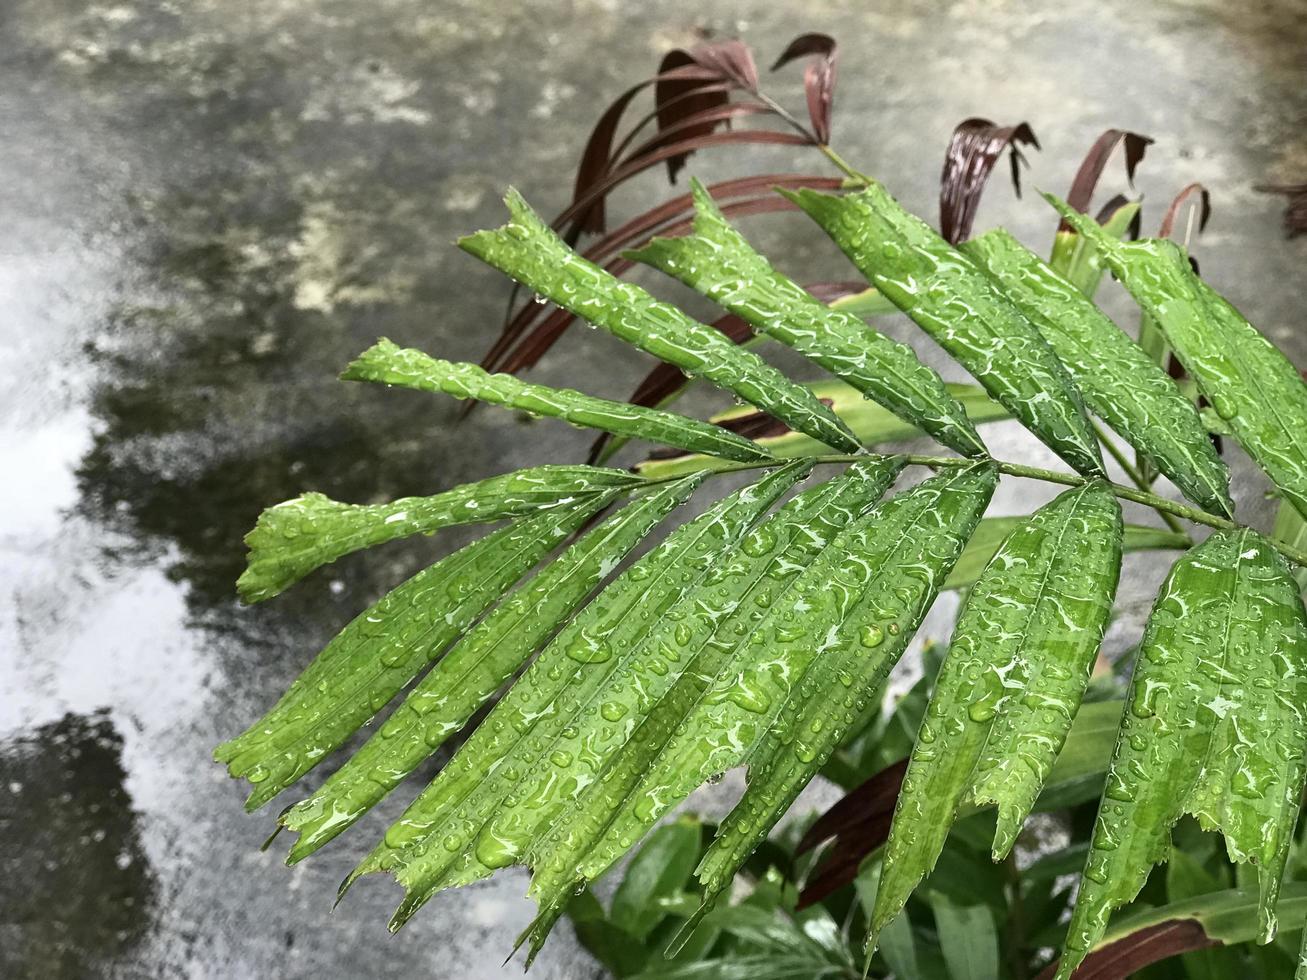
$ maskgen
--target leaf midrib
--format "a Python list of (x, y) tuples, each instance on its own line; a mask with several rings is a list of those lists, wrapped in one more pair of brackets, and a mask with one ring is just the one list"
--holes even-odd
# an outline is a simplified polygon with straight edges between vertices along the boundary
[[(1093, 484), (1087, 484), (1077, 492), (1071, 507), (1060, 522), (1054, 549), (1040, 576), (1037, 593), (1027, 607), (1027, 613), (1022, 622), (1021, 637), (1013, 653), (1013, 657), (1023, 659), (1028, 645), (1032, 639), (1032, 633), (1029, 627), (1048, 594), (1048, 586), (1054, 568), (1062, 554), (1062, 544), (1072, 522), (1085, 498), (1093, 488)], [(971, 795), (973, 804), (992, 803), (997, 805), (999, 801), (991, 799), (981, 800), (975, 797), (975, 779), (977, 766), (986, 753), (995, 728), (998, 714), (985, 732), (984, 739), (977, 752), (977, 764), (972, 767), (971, 774), (968, 778), (969, 785), (963, 795)], [(1027, 685), (1035, 679), (1028, 678)]]

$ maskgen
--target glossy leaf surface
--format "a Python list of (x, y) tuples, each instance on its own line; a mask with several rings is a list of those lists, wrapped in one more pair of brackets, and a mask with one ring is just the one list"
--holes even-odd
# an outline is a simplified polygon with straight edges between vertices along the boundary
[[(391, 925), (396, 929), (437, 890), (481, 878), (520, 859), (540, 824), (557, 806), (584, 787), (591, 761), (586, 746), (575, 745), (592, 702), (601, 723), (604, 702), (594, 703), (601, 692), (613, 699), (609, 714), (631, 714), (644, 695), (634, 679), (668, 678), (672, 669), (661, 642), (646, 642), (655, 625), (676, 629), (665, 615), (696, 588), (724, 553), (728, 553), (775, 498), (809, 470), (811, 465), (795, 462), (724, 499), (705, 514), (677, 529), (660, 545), (629, 568), (578, 615), (551, 642), (432, 783), (405, 812), (354, 874), (393, 869), (407, 894)], [(624, 680), (625, 692), (612, 690)]]
[(1148, 316), (1160, 326), (1167, 341), (1223, 421), (1227, 422), (1247, 451), (1302, 514), (1307, 517), (1307, 385), (1294, 365), (1227, 301), (1195, 274), (1183, 250), (1170, 240), (1152, 239), (1122, 244), (1103, 235), (1098, 226), (1051, 196), (1047, 198), (1079, 233), (1091, 239), (1103, 253), (1106, 262)]
[(227, 764), (230, 775), (247, 778), (253, 788), (246, 807), (256, 809), (309, 770), (384, 706), (452, 641), (521, 577), (609, 501), (609, 496), (592, 496), (570, 506), (556, 508), (513, 522), (413, 576), (347, 625), (296, 680), (278, 703), (246, 732), (216, 749), (215, 758)]
[(933, 868), (957, 809), (968, 793), (978, 802), (998, 803), (999, 819), (994, 848), (996, 860), (1006, 855), (1047, 778), (1079, 707), (1111, 609), (1121, 561), (1121, 515), (1115, 498), (1100, 485), (1092, 483), (1066, 492), (1016, 526), (1001, 545), (967, 597), (918, 735), (895, 811), (872, 923), (873, 935), (897, 915), (914, 887)]
[(818, 223), (870, 281), (956, 359), (1023, 424), (1078, 471), (1090, 476), (1104, 474), (1097, 443), (1074, 385), (1038, 330), (968, 258), (944, 241), (925, 222), (904, 210), (878, 183), (841, 198), (809, 191), (784, 192)]
[[(805, 593), (837, 557), (841, 533), (884, 493), (900, 470), (897, 461), (858, 462), (842, 476), (801, 494), (748, 536), (723, 572), (731, 588), (729, 612), (714, 619), (709, 610), (691, 608), (673, 631), (673, 640), (682, 639), (683, 671), (612, 758), (600, 777), (571, 803), (547, 835), (532, 848), (533, 877), (531, 892), (546, 910), (558, 907), (578, 881), (594, 880), (673, 807), (707, 779), (740, 763), (775, 718), (779, 695), (774, 690), (779, 661), (772, 658), (769, 641), (793, 646), (804, 635), (795, 621), (795, 610), (808, 603)], [(532, 935), (537, 948), (548, 926)]]
[(997, 482), (994, 469), (980, 465), (961, 471), (940, 475), (888, 500), (843, 535), (827, 561), (814, 565), (810, 589), (801, 589), (792, 626), (804, 629), (796, 648), (773, 644), (785, 658), (775, 676), (788, 679), (776, 692), (779, 718), (749, 757), (748, 789), (724, 822), (697, 872), (709, 901), (728, 886), (733, 875), (866, 710), (871, 698), (905, 649), (982, 514)]
[[(889, 444), (923, 436), (923, 432), (845, 383), (833, 380), (807, 383), (807, 387), (842, 418), (866, 449), (877, 449)], [(793, 430), (749, 406), (736, 406), (713, 416), (712, 422), (745, 433), (766, 452), (779, 459), (799, 458), (824, 453), (826, 449), (810, 436)], [(661, 478), (709, 469), (721, 469), (730, 464), (707, 456), (691, 454), (652, 457), (637, 464), (634, 470), (648, 478)], [(982, 388), (973, 384), (946, 384), (946, 390), (963, 408), (974, 425), (1011, 418), (1009, 411), (991, 399)]]
[(512, 219), (498, 231), (484, 231), (460, 240), (460, 247), (594, 325), (692, 375), (704, 377), (837, 450), (851, 452), (860, 447), (844, 425), (809, 393), (752, 353), (735, 346), (720, 333), (692, 319), (674, 307), (657, 300), (636, 285), (621, 281), (576, 253), (564, 243), (514, 191), (505, 198)]
[(1076, 288), (1005, 231), (997, 229), (963, 245), (962, 250), (1001, 287), (1047, 340), (1084, 396), (1087, 405), (1174, 482), (1187, 497), (1212, 512), (1226, 517), (1233, 513), (1227, 465), (1218, 457), (1193, 403), (1183, 395), (1168, 374)]
[(773, 268), (727, 221), (701, 184), (693, 183), (696, 212), (693, 235), (674, 238), (657, 238), (627, 256), (653, 266), (704, 294), (751, 325), (755, 330), (807, 355), (819, 365), (902, 418), (964, 455), (984, 454), (984, 446), (961, 406), (950, 396), (937, 372), (923, 364), (909, 347), (893, 341), (852, 314), (824, 304)]
[(369, 381), (435, 392), (506, 406), (536, 415), (559, 418), (579, 427), (593, 428), (619, 435), (740, 461), (757, 461), (768, 455), (750, 441), (721, 428), (680, 415), (590, 396), (574, 390), (531, 384), (505, 374), (489, 374), (477, 365), (444, 361), (412, 349), (403, 349), (384, 338), (350, 364), (342, 375), (343, 380)]
[(570, 505), (579, 498), (596, 497), (640, 484), (641, 480), (618, 470), (576, 465), (554, 465), (521, 470), (457, 487), (434, 496), (402, 498), (386, 504), (356, 505), (337, 502), (319, 493), (309, 493), (266, 509), (244, 540), (249, 549), (247, 568), (236, 585), (242, 597), (250, 603), (270, 598), (321, 566), (357, 550), (420, 533), (429, 534), (448, 526), (493, 522), (538, 510)]
[(1064, 979), (1104, 934), (1111, 910), (1133, 900), (1153, 864), (1166, 858), (1172, 825), (1185, 813), (1194, 814), (1207, 829), (1220, 829), (1232, 859), (1256, 864), (1261, 898), (1260, 941), (1267, 942), (1275, 932), (1275, 903), (1303, 789), (1304, 747), (1307, 743), (1307, 623), (1295, 584), (1277, 553), (1254, 531), (1217, 532), (1176, 563), (1161, 590), (1146, 627), (1062, 962), (1058, 974)]
[(465, 724), (583, 602), (616, 565), (673, 509), (684, 502), (703, 480), (690, 476), (645, 494), (587, 534), (494, 609), (442, 657), (373, 736), (310, 797), (294, 806), (279, 822), (300, 835), (288, 858), (293, 864), (348, 828)]

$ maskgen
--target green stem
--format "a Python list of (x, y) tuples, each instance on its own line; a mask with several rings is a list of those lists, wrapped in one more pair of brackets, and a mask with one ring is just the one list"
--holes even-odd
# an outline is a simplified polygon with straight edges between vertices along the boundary
[[(1151, 485), (1142, 474), (1129, 460), (1111, 438), (1095, 421), (1094, 427), (1100, 441), (1108, 452), (1140, 491), (1148, 492)], [(828, 145), (818, 142), (817, 147), (828, 159), (852, 181), (865, 186), (873, 182), (871, 178), (852, 167), (838, 152)], [(1183, 528), (1174, 514), (1163, 508), (1153, 507), (1159, 516), (1173, 532), (1184, 534)], [(783, 109), (775, 104), (771, 103), (779, 113), (802, 132), (809, 135), (808, 131)]]
[[(1130, 461), (1107, 432), (1101, 426), (1097, 421), (1090, 421), (1098, 438), (1102, 445), (1140, 491), (1150, 491), (1150, 485), (1144, 476)], [(1171, 530), (1177, 533), (1184, 533), (1181, 525), (1174, 516), (1164, 511), (1158, 510), (1158, 514)]]
[[(987, 463), (1006, 475), (1074, 487), (1090, 483), (1091, 479), (1077, 474), (1055, 471), (984, 457), (978, 459), (917, 454), (891, 454), (888, 458), (899, 458), (906, 464), (939, 469), (954, 469)], [(1118, 498), (1132, 501), (1192, 523), (1220, 530), (1240, 530), (1246, 526), (1149, 492), (1107, 481), (1100, 481)], [(726, 464), (712, 469), (713, 473), (730, 473), (775, 466), (792, 460), (770, 459), (755, 462)], [(866, 454), (826, 454), (809, 457), (816, 465), (847, 464), (874, 458)], [(1307, 552), (1284, 542), (1271, 540), (1271, 544), (1287, 559), (1298, 565), (1307, 567)], [(647, 483), (652, 485), (682, 478), (683, 474), (649, 479)]]
[[(1184, 533), (1176, 518), (1222, 530), (1240, 529), (1242, 525), (1151, 493), (1144, 477), (1124, 456), (1111, 440), (1099, 429), (1099, 437), (1110, 454), (1138, 486), (1134, 488), (1103, 481), (1115, 496), (1152, 508), (1172, 531)], [(807, 139), (838, 169), (848, 177), (851, 184), (865, 186), (872, 184), (874, 179), (852, 167), (834, 148), (819, 140), (813, 132), (783, 106), (765, 93), (753, 88), (749, 93), (768, 106), (774, 113)], [(1090, 481), (1085, 477), (992, 459), (987, 461), (1007, 475), (1077, 487)], [(913, 454), (899, 454), (906, 464), (942, 468), (958, 468), (974, 464), (978, 460)], [(1307, 552), (1281, 541), (1269, 540), (1288, 560), (1307, 568)], [(811, 457), (818, 464), (850, 463), (867, 457), (859, 455), (835, 454)], [(773, 460), (757, 463), (742, 463), (723, 467), (716, 472), (732, 472), (774, 465)], [(668, 477), (649, 481), (656, 484), (673, 478)]]
[(860, 186), (869, 186), (872, 182), (872, 178), (858, 171), (845, 161), (842, 156), (829, 145), (818, 143), (817, 148), (840, 170), (854, 183)]
[(872, 183), (872, 178), (856, 170), (835, 150), (818, 139), (815, 133), (788, 110), (769, 95), (756, 88), (748, 91), (750, 95), (767, 106), (776, 115), (797, 132), (808, 140), (855, 184), (865, 186)]

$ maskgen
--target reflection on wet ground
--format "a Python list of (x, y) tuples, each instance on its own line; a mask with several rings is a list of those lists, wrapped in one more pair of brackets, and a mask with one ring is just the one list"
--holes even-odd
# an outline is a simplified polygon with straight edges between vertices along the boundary
[[(476, 358), (498, 321), (505, 293), (500, 280), (448, 246), (455, 234), (500, 222), (497, 194), (512, 182), (547, 211), (562, 205), (578, 148), (600, 102), (699, 29), (745, 34), (767, 58), (799, 30), (831, 30), (845, 46), (835, 135), (850, 157), (883, 176), (909, 205), (931, 215), (939, 157), (952, 124), (971, 114), (1032, 121), (1046, 149), (1034, 162), (1034, 184), (1060, 188), (1096, 133), (1114, 124), (1156, 136), (1138, 183), (1150, 203), (1199, 178), (1214, 190), (1218, 216), (1200, 251), (1205, 274), (1306, 363), (1297, 290), (1307, 244), (1281, 242), (1277, 203), (1251, 194), (1256, 180), (1298, 180), (1307, 169), (1301, 54), (1307, 23), (1301, 4), (1270, 5), (1236, 20), (1221, 7), (1072, 3), (1036, 17), (1015, 7), (913, 3), (722, 5), (705, 20), (679, 2), (520, 4), (455, 2), (308, 0), (83, 3), (79, 0), (6, 0), (0, 13), (0, 359), (0, 769), (0, 972), (7, 976), (492, 976), (531, 911), (520, 874), (441, 898), (392, 940), (383, 927), (398, 892), (383, 881), (361, 885), (333, 918), (327, 915), (337, 882), (414, 789), (315, 859), (289, 871), (259, 847), (271, 818), (243, 815), (240, 792), (208, 758), (213, 745), (252, 719), (342, 623), (410, 570), (472, 538), (473, 530), (357, 556), (312, 577), (266, 607), (239, 608), (231, 587), (244, 559), (241, 538), (262, 507), (310, 488), (356, 502), (430, 491), (522, 465), (580, 458), (585, 435), (485, 411), (456, 427), (453, 403), (333, 381), (341, 366), (380, 335), (451, 357)], [(588, 332), (565, 341), (532, 377), (619, 397), (645, 364)], [(800, 279), (847, 274), (819, 234), (799, 222), (757, 222), (757, 240)], [(994, 185), (977, 226), (1005, 222), (1034, 245), (1051, 237), (1047, 214)], [(597, 973), (562, 928), (532, 975), (575, 978)], [(733, 171), (802, 167), (794, 157), (763, 150), (733, 155)], [(1239, 459), (1235, 493), (1251, 519), (1265, 518), (1257, 479)], [(1156, 584), (1164, 567), (1152, 558), (1129, 565), (1122, 593)], [(996, 505), (1010, 512), (1035, 504), (1029, 486), (1012, 485)], [(620, 204), (630, 210), (665, 193), (653, 177)], [(1123, 647), (1138, 619), (1127, 616), (1111, 642)], [(697, 162), (710, 178), (726, 166), (721, 157)], [(794, 76), (776, 89), (799, 105)]]
[(6, 910), (0, 928), (0, 974), (7, 976), (39, 976), (57, 980), (83, 977), (119, 960), (139, 943), (151, 923), (156, 884), (141, 843), (137, 817), (124, 786), (125, 775), (121, 761), (122, 741), (106, 712), (86, 716), (71, 714), (0, 745), (0, 835), (15, 858), (0, 877), (0, 908)]

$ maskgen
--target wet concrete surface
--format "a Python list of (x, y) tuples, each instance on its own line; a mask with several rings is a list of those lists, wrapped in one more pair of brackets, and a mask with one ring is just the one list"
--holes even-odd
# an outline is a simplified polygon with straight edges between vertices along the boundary
[[(290, 871), (259, 847), (272, 818), (241, 813), (242, 792), (208, 759), (212, 746), (253, 719), (338, 627), (405, 573), (471, 539), (471, 531), (383, 549), (332, 566), (265, 607), (240, 608), (232, 596), (246, 532), (262, 507), (310, 488), (356, 502), (427, 492), (522, 465), (579, 459), (586, 435), (485, 410), (457, 427), (453, 402), (334, 382), (336, 371), (380, 334), (452, 358), (476, 359), (494, 333), (507, 291), (502, 280), (449, 246), (453, 236), (501, 221), (498, 193), (512, 182), (545, 212), (563, 207), (584, 133), (605, 101), (699, 31), (744, 35), (767, 61), (796, 32), (825, 29), (844, 45), (834, 138), (847, 157), (884, 179), (909, 206), (933, 218), (938, 167), (951, 126), (971, 114), (1031, 122), (1045, 149), (1032, 157), (1031, 184), (1062, 192), (1089, 142), (1108, 125), (1136, 129), (1157, 138), (1138, 176), (1150, 227), (1181, 185), (1199, 179), (1213, 190), (1217, 216), (1196, 250), (1206, 275), (1302, 364), (1307, 358), (1301, 287), (1307, 243), (1281, 240), (1278, 201), (1251, 192), (1257, 180), (1299, 181), (1307, 171), (1307, 6), (1301, 3), (1220, 5), (1069, 2), (1049, 11), (1018, 3), (617, 4), (297, 0), (87, 3), (69, 0), (0, 1), (0, 562), (0, 973), (7, 977), (492, 977), (531, 912), (519, 872), (438, 899), (394, 939), (383, 928), (398, 891), (382, 880), (364, 883), (329, 917), (335, 885), (409, 796), (395, 800), (321, 855)], [(647, 365), (611, 339), (575, 330), (532, 376), (620, 397)], [(791, 217), (752, 220), (749, 233), (798, 278), (844, 278), (849, 269), (814, 229)], [(994, 182), (976, 228), (1003, 223), (1042, 249), (1054, 227), (1043, 204)], [(1127, 648), (1167, 563), (1157, 555), (1129, 560), (1110, 650)], [(752, 149), (696, 161), (703, 176), (822, 167), (796, 150)], [(600, 975), (564, 926), (532, 971), (543, 978)], [(1266, 527), (1261, 477), (1231, 449), (1242, 516)], [(995, 452), (1039, 464), (1047, 455), (1006, 425), (986, 430)], [(616, 199), (614, 214), (631, 214), (667, 193), (654, 174)], [(1043, 488), (1006, 483), (993, 512), (1019, 512), (1044, 499)], [(771, 88), (799, 108), (797, 70)], [(1106, 287), (1106, 307), (1133, 322), (1116, 286)], [(926, 632), (945, 633), (951, 606), (945, 601)], [(889, 327), (945, 363), (901, 322)], [(722, 401), (700, 393), (687, 403), (703, 411)]]

